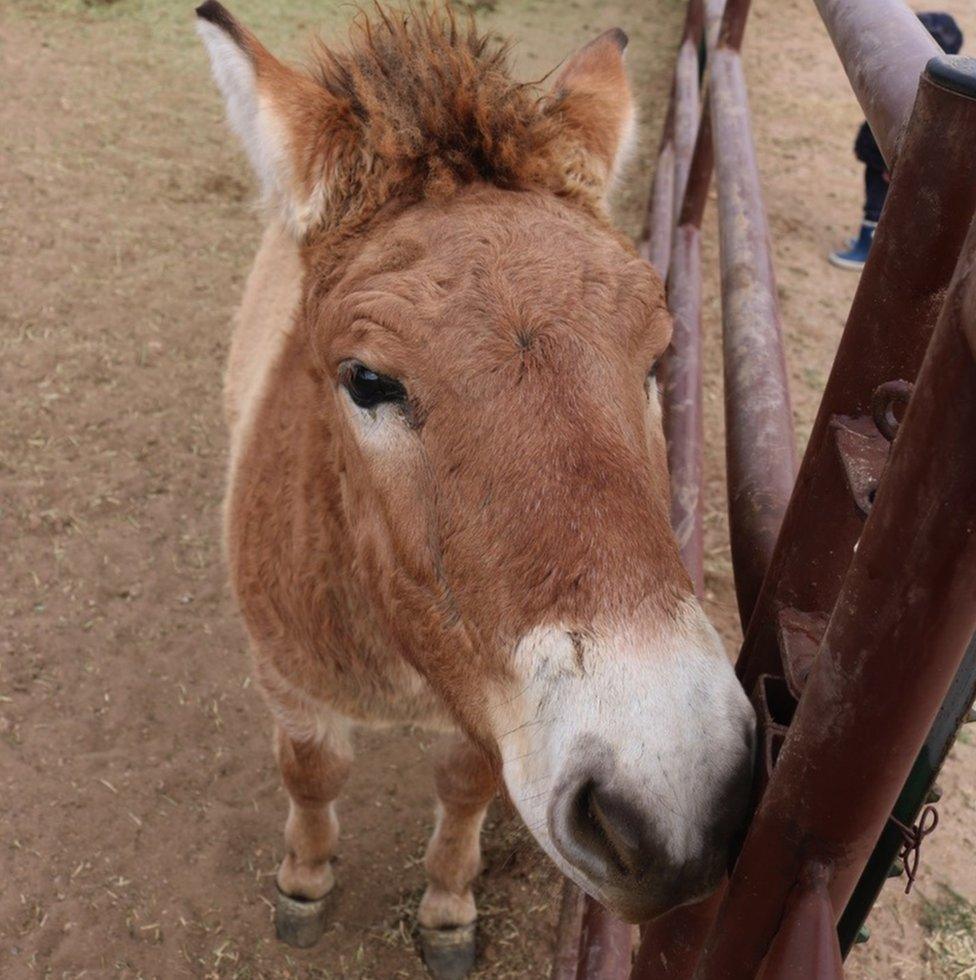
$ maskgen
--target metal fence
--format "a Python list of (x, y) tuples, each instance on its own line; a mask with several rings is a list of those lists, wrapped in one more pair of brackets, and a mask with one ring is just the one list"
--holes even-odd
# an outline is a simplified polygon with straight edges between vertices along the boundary
[(976, 405), (976, 59), (943, 55), (912, 12), (899, 0), (814, 0), (892, 174), (890, 190), (801, 465), (797, 468), (774, 273), (740, 54), (749, 0), (689, 0), (641, 250), (663, 276), (676, 329), (664, 369), (663, 397), (672, 481), (672, 518), (692, 581), (702, 589), (702, 396), (700, 235), (706, 198), (714, 171), (718, 200), (730, 538), (739, 611), (745, 637), (736, 669), (758, 712), (760, 737), (756, 810), (729, 882), (713, 898), (645, 924), (632, 968), (632, 929), (566, 885), (553, 980), (727, 980), (836, 978), (885, 879), (900, 867), (911, 888), (921, 841), (934, 825), (933, 782), (976, 691)]

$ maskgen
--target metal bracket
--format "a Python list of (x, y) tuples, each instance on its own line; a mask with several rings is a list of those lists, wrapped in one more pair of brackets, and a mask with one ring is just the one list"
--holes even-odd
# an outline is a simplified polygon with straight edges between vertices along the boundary
[(793, 698), (799, 699), (816, 659), (829, 617), (819, 613), (807, 613), (791, 608), (783, 608), (777, 618), (777, 634), (785, 681)]
[(865, 517), (869, 514), (873, 500), (888, 458), (890, 443), (878, 429), (872, 416), (852, 416), (834, 415), (829, 424), (834, 434), (835, 443), (855, 506)]
[(834, 415), (830, 423), (850, 491), (858, 510), (865, 516), (869, 513), (889, 456), (890, 445), (896, 437), (900, 423), (897, 411), (903, 412), (909, 401), (914, 387), (912, 383), (904, 380), (891, 380), (880, 385), (872, 392), (871, 415), (856, 416)]

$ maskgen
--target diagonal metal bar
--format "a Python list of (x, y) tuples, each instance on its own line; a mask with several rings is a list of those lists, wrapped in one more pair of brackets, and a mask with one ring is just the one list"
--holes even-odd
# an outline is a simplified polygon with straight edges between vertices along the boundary
[(752, 980), (776, 936), (786, 898), (815, 863), (828, 869), (827, 886), (835, 917), (843, 911), (963, 658), (976, 624), (976, 459), (971, 447), (976, 424), (976, 358), (966, 334), (976, 328), (976, 222), (967, 239), (885, 473), (768, 788), (757, 811), (696, 975), (699, 980)]
[(936, 43), (902, 0), (873, 0), (869, 3), (846, 0), (814, 0), (889, 168), (893, 169), (899, 153), (915, 99), (918, 80), (929, 60), (941, 53)]

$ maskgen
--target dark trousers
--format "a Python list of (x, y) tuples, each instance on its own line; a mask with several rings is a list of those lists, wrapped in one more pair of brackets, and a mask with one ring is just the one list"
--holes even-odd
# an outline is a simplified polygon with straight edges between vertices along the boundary
[(884, 172), (868, 166), (865, 170), (865, 196), (864, 215), (865, 221), (878, 222), (888, 191), (889, 182), (884, 179)]

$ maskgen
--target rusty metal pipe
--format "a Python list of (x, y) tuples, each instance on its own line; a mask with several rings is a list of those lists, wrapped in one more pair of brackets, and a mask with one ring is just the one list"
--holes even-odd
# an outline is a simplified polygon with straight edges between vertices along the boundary
[(942, 52), (908, 6), (900, 0), (872, 0), (868, 3), (849, 0), (814, 0), (888, 166), (893, 169), (914, 104), (919, 77), (929, 60)]
[[(864, 521), (853, 504), (831, 426), (833, 417), (869, 415), (873, 390), (891, 379), (915, 379), (976, 205), (976, 155), (970, 151), (976, 136), (976, 102), (940, 84), (926, 73), (919, 85), (916, 105), (880, 223), (840, 343), (784, 521), (779, 541), (736, 667), (747, 691), (752, 691), (762, 673), (779, 673), (781, 666), (776, 626), (779, 609), (790, 608), (826, 615), (831, 611)], [(940, 62), (958, 63), (960, 59), (941, 56)]]
[(630, 980), (687, 980), (692, 976), (707, 935), (717, 913), (724, 891), (724, 885), (707, 899), (689, 906), (679, 907), (645, 924)]
[(788, 900), (783, 920), (757, 980), (844, 980), (843, 962), (829, 894), (827, 889), (828, 871), (823, 866), (813, 864), (805, 869), (804, 880), (798, 882)]
[(674, 116), (675, 174), (674, 181), (675, 221), (684, 198), (700, 120), (701, 98), (699, 75), (699, 53), (704, 27), (704, 12), (701, 0), (689, 0), (684, 33), (675, 64), (674, 83)]
[(711, 65), (709, 94), (718, 191), (722, 293), (727, 465), (732, 556), (740, 618), (746, 628), (770, 560), (794, 482), (796, 463), (792, 415), (770, 244), (750, 124), (745, 81), (739, 52), (720, 43), (726, 33), (738, 34), (737, 4), (727, 6), (729, 27), (724, 23)]
[(632, 959), (634, 927), (618, 919), (593, 899), (587, 898), (582, 921), (578, 980), (622, 980), (627, 977)]
[[(672, 247), (673, 262), (668, 283), (668, 300), (676, 330), (664, 367), (665, 432), (667, 437), (672, 494), (672, 521), (681, 546), (683, 559), (699, 595), (704, 591), (702, 512), (703, 427), (702, 389), (700, 231), (714, 166), (710, 103), (706, 93)], [(691, 975), (722, 896), (722, 888), (701, 903), (676, 909), (643, 925), (641, 942), (631, 976), (633, 980), (687, 980)], [(716, 45), (726, 11), (726, 0), (705, 0), (705, 29), (709, 60)], [(748, 0), (731, 0), (727, 14), (739, 24), (735, 36), (740, 46), (749, 5)]]
[(676, 228), (672, 253), (672, 267), (668, 282), (668, 304), (673, 320), (672, 342), (661, 369), (664, 423), (671, 483), (671, 520), (681, 551), (683, 561), (698, 595), (704, 590), (702, 512), (703, 434), (701, 328), (701, 292), (700, 229), (693, 223)]
[(706, 92), (703, 103), (699, 127), (689, 169), (684, 198), (678, 216), (678, 225), (694, 225), (697, 229), (701, 227), (714, 167), (714, 149), (712, 139), (710, 117), (710, 103)]
[(835, 919), (839, 917), (886, 822), (976, 628), (976, 486), (976, 360), (965, 333), (976, 321), (976, 222), (971, 228), (872, 508), (769, 785), (757, 811), (696, 975), (699, 980), (752, 980), (775, 938), (787, 897), (813, 861), (829, 869), (828, 889)]
[(556, 947), (549, 980), (623, 980), (628, 974), (632, 958), (633, 940), (633, 926), (620, 920), (567, 879), (563, 884), (560, 914), (557, 930)]
[[(700, 229), (713, 169), (713, 149), (706, 105), (704, 114), (697, 106), (699, 95), (696, 76), (694, 96), (696, 104), (695, 112), (687, 111), (686, 130), (694, 120), (696, 131), (692, 148), (685, 145), (675, 171), (675, 183), (682, 186), (681, 203), (670, 249), (671, 263), (667, 280), (667, 296), (674, 327), (671, 345), (662, 361), (660, 377), (671, 486), (671, 515), (684, 563), (698, 596), (704, 591), (702, 501), (704, 427), (702, 392)], [(704, 27), (704, 8), (698, 7), (698, 19), (685, 43), (688, 47), (694, 39), (695, 60)]]
[(678, 51), (656, 168), (654, 174), (645, 229), (638, 247), (640, 254), (654, 266), (665, 282), (668, 278), (672, 251), (672, 238), (685, 192), (699, 124), (700, 102), (698, 52), (704, 31), (705, 13), (702, 0), (689, 0)]
[(577, 980), (580, 956), (580, 941), (584, 910), (585, 895), (570, 879), (564, 879), (562, 888), (560, 912), (557, 928), (555, 953), (549, 980)]
[[(703, 415), (702, 392), (700, 230), (712, 169), (712, 144), (706, 98), (680, 219), (674, 235), (672, 267), (668, 282), (668, 302), (674, 322), (673, 339), (663, 364), (661, 375), (664, 423), (671, 480), (671, 517), (686, 568), (699, 597), (704, 592), (702, 506), (703, 460)], [(679, 908), (645, 925), (638, 960), (632, 976), (644, 980), (688, 977), (701, 944), (716, 907), (710, 900), (697, 905)]]
[(638, 252), (643, 258), (652, 264), (664, 281), (668, 275), (671, 256), (671, 245), (674, 205), (675, 152), (673, 138), (666, 135), (659, 152), (651, 190), (646, 231), (638, 246)]
[(712, 49), (719, 46), (740, 52), (744, 33), (752, 0), (710, 0), (706, 14), (706, 29)]

